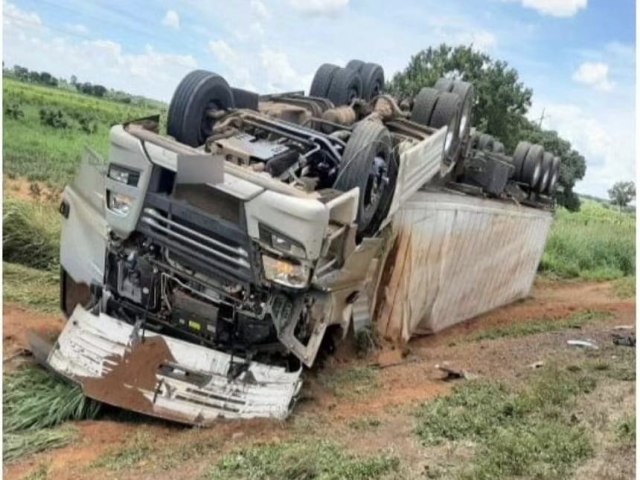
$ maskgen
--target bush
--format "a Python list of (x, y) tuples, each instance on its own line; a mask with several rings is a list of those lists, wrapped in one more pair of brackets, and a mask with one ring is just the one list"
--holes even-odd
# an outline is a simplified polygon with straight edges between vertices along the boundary
[(60, 109), (42, 108), (39, 111), (40, 121), (42, 125), (49, 126), (58, 129), (67, 129), (70, 125), (69, 121), (64, 113)]
[(609, 280), (635, 274), (635, 216), (613, 211), (595, 202), (585, 201), (579, 212), (571, 213), (564, 209), (559, 209), (550, 233), (540, 267), (541, 271), (563, 278), (578, 277), (593, 280)]
[(17, 120), (24, 118), (24, 112), (21, 106), (17, 103), (13, 103), (6, 106), (4, 112), (6, 116), (12, 119)]
[(3, 245), (4, 261), (21, 264), (29, 267), (41, 269), (55, 268), (59, 260), (59, 242), (61, 225), (59, 213), (51, 206), (40, 203), (23, 201), (13, 198), (9, 198), (4, 201), (3, 222)]

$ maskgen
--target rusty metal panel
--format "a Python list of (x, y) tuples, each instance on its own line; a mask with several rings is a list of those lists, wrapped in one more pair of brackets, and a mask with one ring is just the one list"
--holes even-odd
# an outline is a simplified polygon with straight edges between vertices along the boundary
[(418, 191), (398, 212), (394, 220), (397, 239), (386, 265), (392, 272), (388, 280), (379, 290), (381, 306), (377, 319), (379, 332), (389, 339), (407, 341), (411, 336), (436, 332), (528, 295), (530, 291), (552, 221), (552, 213), (506, 202), (435, 191)]
[(148, 331), (142, 333), (131, 325), (102, 313), (96, 316), (78, 305), (70, 318), (47, 359), (49, 366), (62, 375), (80, 384), (85, 395), (104, 403), (179, 422), (202, 426), (210, 425), (220, 418), (266, 418), (285, 419), (291, 411), (301, 387), (301, 369), (289, 372), (282, 367), (267, 365)]

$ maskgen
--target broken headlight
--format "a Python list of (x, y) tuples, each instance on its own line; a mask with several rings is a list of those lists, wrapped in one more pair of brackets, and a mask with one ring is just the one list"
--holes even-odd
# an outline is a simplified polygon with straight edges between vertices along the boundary
[(107, 194), (108, 200), (107, 205), (109, 210), (117, 214), (122, 216), (126, 216), (129, 212), (133, 203), (134, 199), (129, 196), (124, 194), (111, 191), (108, 191)]
[(306, 252), (303, 246), (298, 242), (262, 224), (259, 224), (259, 233), (260, 239), (276, 250), (280, 252), (301, 258), (306, 258)]
[(262, 257), (264, 272), (266, 279), (287, 287), (294, 288), (303, 288), (308, 285), (310, 274), (310, 269), (308, 266), (301, 264), (263, 254)]

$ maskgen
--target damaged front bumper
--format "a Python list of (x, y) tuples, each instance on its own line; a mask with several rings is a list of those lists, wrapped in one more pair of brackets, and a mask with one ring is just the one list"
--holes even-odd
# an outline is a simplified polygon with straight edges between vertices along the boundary
[(301, 387), (301, 369), (290, 373), (284, 368), (255, 362), (156, 333), (140, 330), (129, 324), (102, 313), (95, 315), (77, 306), (47, 358), (47, 364), (57, 372), (79, 384), (87, 396), (104, 403), (145, 414), (194, 425), (205, 426), (220, 418), (234, 419), (263, 418), (285, 419), (291, 411)]

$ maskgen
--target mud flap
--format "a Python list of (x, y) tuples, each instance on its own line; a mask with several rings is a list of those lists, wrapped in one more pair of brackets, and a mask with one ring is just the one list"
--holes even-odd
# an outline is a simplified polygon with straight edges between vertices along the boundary
[(266, 418), (285, 419), (291, 411), (301, 387), (301, 369), (289, 373), (283, 368), (246, 360), (170, 337), (150, 332), (140, 332), (133, 326), (104, 314), (94, 315), (78, 305), (49, 355), (48, 364), (57, 372), (81, 385), (85, 395), (96, 400), (122, 408), (183, 423), (202, 426), (210, 424), (219, 418)]

